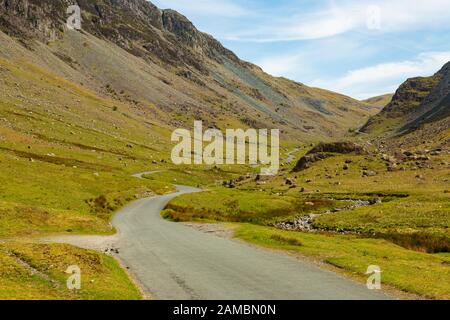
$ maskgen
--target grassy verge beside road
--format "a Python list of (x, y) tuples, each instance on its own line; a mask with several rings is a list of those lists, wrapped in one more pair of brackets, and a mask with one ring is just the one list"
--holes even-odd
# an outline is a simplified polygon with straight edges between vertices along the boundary
[[(419, 172), (413, 163), (403, 163), (395, 170), (389, 170), (382, 158), (376, 155), (337, 155), (322, 161), (301, 172), (293, 173), (287, 168), (278, 176), (258, 179), (250, 178), (236, 184), (233, 188), (215, 187), (206, 192), (181, 196), (171, 201), (163, 212), (163, 216), (174, 221), (212, 221), (248, 223), (239, 225), (235, 237), (266, 247), (298, 252), (318, 259), (362, 280), (368, 277), (364, 275), (369, 265), (379, 265), (383, 271), (382, 278), (384, 283), (405, 291), (435, 299), (450, 299), (450, 233), (450, 195), (448, 185), (450, 170), (448, 166), (448, 155), (444, 154), (430, 158), (426, 165), (433, 169), (422, 168)], [(326, 215), (321, 215), (312, 220), (312, 225), (323, 231), (312, 233), (279, 230), (270, 226), (273, 222), (316, 213), (320, 214), (331, 208), (343, 208), (342, 202), (349, 199), (369, 200), (378, 197), (382, 202), (350, 210), (339, 210)], [(368, 176), (363, 172), (372, 172)]]
[[(73, 300), (134, 300), (141, 299), (140, 293), (114, 258), (94, 251), (80, 249), (69, 245), (55, 244), (8, 243), (0, 245), (0, 299), (41, 299), (52, 300), (56, 299)], [(66, 283), (70, 275), (65, 272), (68, 267), (74, 265), (79, 266), (81, 273), (81, 290), (68, 290)]]
[(241, 224), (236, 230), (235, 236), (251, 243), (273, 249), (278, 249), (300, 253), (332, 265), (340, 269), (346, 274), (363, 281), (368, 278), (365, 274), (369, 265), (377, 265), (381, 267), (382, 273), (382, 283), (393, 286), (404, 291), (421, 295), (427, 298), (436, 299), (450, 299), (450, 254), (446, 253), (436, 254), (427, 254), (406, 249), (381, 239), (371, 239), (348, 235), (337, 235), (317, 234), (286, 231), (250, 224)]

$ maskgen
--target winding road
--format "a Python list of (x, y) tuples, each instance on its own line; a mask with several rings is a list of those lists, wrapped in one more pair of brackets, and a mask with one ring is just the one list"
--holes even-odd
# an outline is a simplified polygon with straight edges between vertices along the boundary
[[(282, 253), (262, 249), (237, 241), (201, 231), (183, 224), (166, 221), (160, 216), (160, 212), (170, 200), (182, 194), (202, 191), (188, 186), (177, 186), (178, 192), (156, 197), (141, 199), (130, 204), (114, 216), (113, 223), (119, 232), (114, 238), (114, 246), (119, 247), (118, 256), (140, 283), (147, 294), (156, 299), (224, 299), (235, 300), (254, 299), (258, 300), (349, 299), (389, 299), (390, 297), (381, 292), (368, 290), (365, 285), (343, 277), (328, 270), (324, 270), (313, 264)], [(76, 244), (67, 239), (62, 242)], [(136, 178), (143, 177), (139, 173)], [(84, 238), (88, 243), (90, 238)]]
[(177, 186), (179, 192), (171, 194), (138, 200), (125, 208), (114, 217), (113, 223), (119, 232), (117, 245), (120, 249), (119, 257), (128, 266), (152, 297), (159, 299), (342, 299), (388, 299), (383, 293), (368, 290), (364, 285), (342, 277), (330, 271), (323, 270), (308, 262), (301, 261), (285, 254), (257, 248), (237, 241), (202, 232), (183, 224), (166, 221), (160, 216), (160, 212), (171, 199), (185, 193), (199, 192), (199, 189), (183, 186)]

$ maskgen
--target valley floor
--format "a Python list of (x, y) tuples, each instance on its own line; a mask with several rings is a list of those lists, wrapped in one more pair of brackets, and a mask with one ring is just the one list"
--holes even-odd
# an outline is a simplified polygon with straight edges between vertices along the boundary
[[(106, 3), (95, 10), (83, 0), (83, 14), (88, 16), (83, 32), (60, 30), (59, 1), (31, 1), (27, 11), (2, 0), (0, 26), (0, 299), (142, 299), (142, 294), (114, 256), (119, 257), (144, 284), (144, 290), (155, 298), (387, 298), (383, 293), (365, 290), (368, 266), (380, 266), (383, 285), (428, 299), (450, 299), (450, 121), (448, 115), (449, 64), (436, 76), (405, 83), (394, 97), (393, 110), (370, 119), (370, 128), (362, 127), (369, 116), (377, 113), (387, 96), (364, 103), (345, 96), (265, 74), (259, 67), (243, 62), (208, 36), (199, 32), (177, 13), (115, 0), (121, 11)], [(259, 168), (248, 166), (174, 166), (171, 160), (173, 130), (191, 127), (193, 120), (202, 120), (207, 128), (280, 128), (282, 163), (278, 176), (261, 177)], [(316, 142), (343, 138), (360, 144), (364, 152), (325, 152), (297, 168), (296, 161), (307, 154)], [(184, 223), (231, 224), (234, 241), (189, 228)], [(351, 280), (273, 250), (306, 256), (349, 276)], [(68, 267), (81, 269), (82, 289), (67, 290)], [(425, 112), (405, 132), (402, 128), (420, 105)], [(204, 190), (200, 193), (176, 193), (177, 184)], [(105, 21), (99, 10), (110, 11)], [(402, 136), (387, 137), (401, 131)], [(54, 243), (71, 238), (67, 243)]]
[[(384, 155), (336, 155), (313, 165), (307, 170), (295, 173), (287, 169), (279, 176), (270, 178), (246, 177), (237, 182), (235, 188), (213, 187), (201, 194), (187, 194), (172, 200), (163, 212), (163, 216), (174, 221), (222, 222), (236, 224), (235, 237), (265, 247), (303, 254), (335, 267), (344, 273), (363, 281), (367, 278), (366, 271), (371, 264), (381, 267), (383, 284), (414, 294), (433, 299), (450, 299), (450, 259), (449, 250), (450, 204), (449, 183), (450, 179), (449, 156), (445, 151), (430, 157), (424, 157), (425, 162), (403, 160), (394, 171)], [(312, 220), (310, 233), (299, 230), (283, 230), (272, 227), (284, 221), (284, 225), (309, 215), (318, 216)], [(348, 207), (349, 200), (363, 202), (368, 204), (350, 209), (334, 209)]]
[(310, 262), (267, 250), (262, 250), (246, 244), (195, 229), (184, 225), (166, 221), (160, 216), (160, 212), (169, 200), (184, 193), (201, 191), (194, 188), (179, 186), (180, 192), (136, 201), (123, 209), (114, 217), (113, 222), (120, 232), (114, 239), (109, 237), (102, 238), (89, 236), (79, 237), (63, 237), (49, 238), (45, 241), (60, 241), (79, 246), (104, 248), (105, 244), (126, 264), (142, 285), (148, 295), (156, 299), (259, 299), (381, 299), (391, 298), (380, 291), (369, 291), (364, 285), (340, 276), (332, 272), (321, 269)]
[[(448, 238), (449, 216), (447, 184), (450, 169), (438, 165), (447, 159), (445, 155), (430, 160), (435, 170), (421, 170), (421, 178), (416, 170), (387, 171), (380, 158), (349, 155), (336, 155), (300, 173), (292, 173), (287, 169), (278, 176), (264, 179), (245, 174), (248, 169), (242, 168), (238, 171), (229, 171), (219, 168), (200, 170), (193, 168), (167, 168), (155, 166), (147, 175), (132, 176), (118, 171), (116, 176), (131, 186), (146, 186), (146, 192), (131, 198), (140, 199), (125, 208), (136, 208), (154, 194), (168, 194), (172, 190), (169, 182), (202, 187), (205, 192), (180, 195), (172, 200), (173, 195), (161, 196), (166, 200), (156, 206), (153, 218), (162, 223), (170, 236), (172, 228), (176, 239), (168, 239), (162, 232), (150, 232), (144, 221), (139, 220), (140, 214), (147, 218), (145, 209), (133, 214), (117, 215), (121, 232), (148, 237), (161, 235), (159, 239), (150, 239), (152, 243), (159, 243), (160, 247), (133, 253), (133, 242), (117, 243), (116, 237), (94, 237), (104, 252), (118, 256), (138, 275), (144, 270), (160, 270), (154, 274), (166, 272), (167, 281), (180, 289), (167, 291), (162, 284), (152, 287), (151, 282), (159, 283), (152, 273), (144, 273), (145, 290), (154, 298), (170, 298), (164, 292), (180, 292), (180, 297), (189, 298), (190, 288), (196, 286), (197, 280), (181, 269), (190, 259), (180, 264), (175, 261), (161, 265), (148, 263), (166, 261), (166, 257), (154, 260), (168, 246), (175, 252), (189, 252), (200, 261), (212, 253), (218, 262), (228, 249), (219, 250), (209, 246), (201, 249), (202, 244), (221, 240), (211, 240), (205, 232), (201, 241), (197, 251), (187, 250), (183, 244), (186, 227), (162, 220), (157, 213), (161, 210), (164, 217), (175, 221), (222, 222), (231, 225), (235, 238), (267, 248), (300, 254), (309, 257), (364, 283), (367, 278), (366, 272), (369, 265), (379, 265), (382, 271), (382, 283), (387, 287), (433, 299), (448, 299), (450, 290), (448, 283), (450, 258), (444, 247)], [(111, 256), (91, 251), (100, 247), (87, 241), (67, 241), (73, 234), (81, 234), (73, 225), (78, 221), (68, 220), (62, 228), (54, 223), (59, 221), (57, 210), (40, 209), (45, 219), (21, 214), (25, 206), (3, 206), (3, 214), (0, 220), (5, 239), (1, 245), (1, 297), (11, 299), (132, 299), (142, 297), (130, 279)], [(307, 232), (281, 230), (270, 226), (274, 223), (330, 210), (334, 213), (313, 220), (312, 224), (319, 231)], [(239, 279), (247, 286), (245, 298), (260, 297), (277, 298), (272, 295), (264, 295), (263, 287), (250, 293), (254, 280), (245, 282), (236, 270), (225, 276), (233, 267), (225, 265), (201, 268), (202, 274), (211, 276), (210, 283), (214, 285), (214, 270), (223, 270), (223, 279)], [(77, 293), (65, 291), (66, 267), (76, 263), (87, 269), (87, 287)], [(285, 269), (286, 278), (299, 277), (299, 288), (280, 288), (280, 297), (309, 298), (305, 292), (297, 292), (308, 280), (302, 277), (302, 261), (295, 266), (290, 259)], [(370, 200), (375, 197), (381, 200), (371, 205), (354, 209), (333, 212), (333, 208), (340, 208), (350, 199)], [(98, 231), (88, 226), (84, 234), (112, 234), (116, 232), (104, 217)], [(269, 286), (271, 277), (279, 278), (281, 273), (272, 268), (266, 268), (263, 283)], [(220, 182), (229, 179), (240, 180), (234, 189), (222, 187)], [(207, 296), (208, 281), (198, 281), (200, 297)], [(378, 173), (372, 177), (360, 177), (362, 165)], [(98, 219), (95, 211), (86, 211), (86, 219)], [(324, 291), (330, 293), (326, 298), (334, 297), (332, 289), (339, 285), (334, 283)], [(356, 290), (355, 295), (341, 298), (369, 297)], [(91, 180), (102, 189), (103, 172), (102, 178)], [(310, 279), (322, 274), (318, 268)], [(345, 171), (341, 168), (344, 162), (350, 163)], [(76, 191), (66, 201), (78, 196)], [(88, 249), (74, 248), (71, 243)], [(29, 213), (36, 211), (29, 204)], [(245, 250), (241, 260), (250, 253)], [(106, 174), (105, 181), (114, 178)], [(36, 243), (42, 237), (48, 241)], [(7, 239), (21, 239), (12, 243)], [(308, 270), (315, 270), (307, 262)], [(75, 190), (84, 190), (84, 184)], [(317, 280), (316, 286), (320, 287), (322, 282)], [(265, 257), (270, 253), (258, 253)], [(260, 266), (262, 261), (251, 265)], [(37, 175), (37, 170), (28, 172)], [(418, 239), (411, 236), (419, 233)], [(62, 241), (68, 244), (53, 244)], [(304, 151), (298, 150), (297, 157)], [(191, 231), (186, 231), (189, 239)]]

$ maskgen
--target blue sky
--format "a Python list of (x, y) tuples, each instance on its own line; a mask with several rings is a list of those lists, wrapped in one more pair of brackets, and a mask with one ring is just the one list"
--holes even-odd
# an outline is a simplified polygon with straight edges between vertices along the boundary
[(336, 91), (360, 99), (395, 91), (398, 86), (409, 77), (431, 75), (450, 59), (450, 0), (277, 0), (152, 0), (154, 4), (161, 8), (172, 8), (187, 16), (199, 29), (212, 35), (243, 59), (259, 65), (267, 72), (276, 76), (283, 76), (306, 84)]

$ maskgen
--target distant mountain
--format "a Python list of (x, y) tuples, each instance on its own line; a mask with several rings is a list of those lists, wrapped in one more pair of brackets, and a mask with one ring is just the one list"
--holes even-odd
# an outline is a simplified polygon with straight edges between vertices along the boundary
[(435, 75), (432, 78), (431, 82), (435, 84), (430, 91), (428, 95), (424, 98), (419, 107), (414, 111), (407, 124), (401, 129), (410, 130), (414, 130), (425, 124), (441, 121), (450, 116), (450, 61)]
[(380, 110), (386, 106), (387, 104), (391, 102), (393, 95), (394, 94), (384, 94), (386, 95), (382, 95), (369, 98), (362, 101), (364, 103), (380, 108)]
[(370, 118), (368, 122), (362, 127), (361, 131), (368, 133), (381, 133), (385, 132), (394, 133), (401, 133), (414, 130), (426, 123), (439, 121), (449, 116), (450, 110), (450, 85), (449, 81), (450, 77), (450, 63), (447, 63), (441, 70), (431, 77), (420, 77), (408, 79), (399, 88), (394, 95), (390, 103), (378, 114)]
[(147, 119), (152, 118), (171, 127), (191, 127), (193, 119), (202, 120), (210, 127), (249, 126), (254, 127), (281, 128), (284, 137), (301, 138), (305, 140), (316, 140), (342, 136), (349, 129), (364, 123), (369, 116), (378, 112), (377, 106), (328, 91), (310, 87), (282, 78), (272, 77), (255, 65), (241, 60), (212, 37), (200, 31), (184, 16), (173, 10), (161, 10), (146, 0), (76, 0), (82, 11), (82, 31), (71, 31), (66, 28), (66, 8), (74, 2), (67, 0), (0, 0), (0, 57), (12, 64), (20, 64), (23, 60), (96, 93), (134, 106), (132, 111)]

